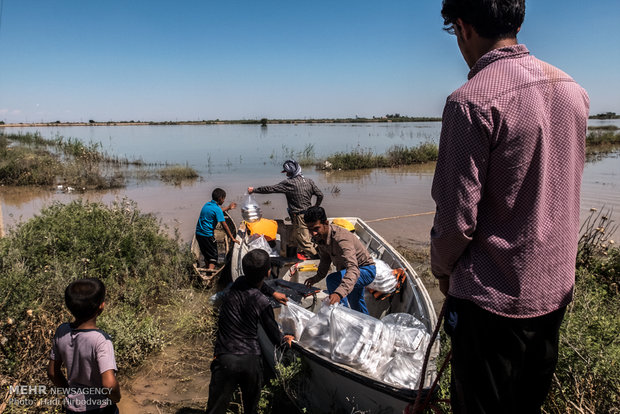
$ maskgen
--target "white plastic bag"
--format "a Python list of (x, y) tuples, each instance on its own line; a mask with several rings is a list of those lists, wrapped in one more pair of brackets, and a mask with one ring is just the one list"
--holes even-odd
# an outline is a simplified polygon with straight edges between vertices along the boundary
[(331, 352), (330, 333), (330, 316), (332, 311), (335, 306), (330, 306), (328, 298), (327, 301), (323, 301), (321, 309), (309, 320), (308, 320), (299, 340), (300, 345), (324, 355), (329, 356)]
[(271, 254), (272, 250), (264, 236), (260, 234), (254, 234), (249, 236), (247, 240), (248, 252), (255, 249), (261, 249), (265, 251), (269, 254)]
[(395, 348), (395, 352), (416, 353), (420, 347), (429, 336), (423, 323), (413, 316), (413, 315), (405, 313), (395, 313), (386, 315), (381, 320), (394, 331), (396, 339), (394, 344)]
[(376, 377), (383, 371), (383, 367), (389, 362), (393, 350), (395, 337), (393, 330), (386, 328), (380, 320), (342, 306), (339, 306), (333, 309), (330, 319), (331, 347), (331, 360), (351, 366)]
[(400, 387), (406, 387), (410, 389), (417, 389), (421, 371), (422, 364), (413, 358), (408, 354), (396, 354), (389, 362), (385, 368), (383, 376), (381, 379), (385, 382)]
[(285, 334), (293, 334), (296, 340), (299, 340), (304, 329), (308, 321), (316, 315), (313, 312), (304, 308), (298, 304), (291, 300), (289, 300), (286, 306), (282, 306), (280, 309), (279, 320), (282, 330)]
[(417, 387), (427, 347), (430, 341), (430, 336), (426, 330), (424, 324), (412, 315), (405, 313), (393, 313), (385, 316), (382, 320), (387, 328), (394, 332), (395, 338), (393, 358), (383, 372), (382, 380), (388, 383), (413, 389)]
[(261, 209), (258, 204), (255, 200), (251, 194), (247, 194), (244, 199), (243, 203), (241, 206), (241, 213), (244, 220), (248, 222), (254, 222), (260, 220), (262, 217), (262, 213)]
[(375, 263), (376, 271), (376, 275), (374, 280), (367, 287), (376, 291), (387, 293), (391, 293), (396, 289), (398, 281), (395, 275), (393, 270), (388, 264), (383, 261), (379, 259), (374, 259)]

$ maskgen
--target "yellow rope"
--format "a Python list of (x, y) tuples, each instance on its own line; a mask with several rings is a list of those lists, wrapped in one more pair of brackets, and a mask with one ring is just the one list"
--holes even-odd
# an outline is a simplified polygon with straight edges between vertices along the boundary
[(431, 211), (429, 212), (417, 213), (406, 215), (397, 216), (381, 218), (369, 220), (365, 220), (366, 223), (382, 221), (396, 219), (412, 217), (434, 214), (435, 214), (435, 211)]

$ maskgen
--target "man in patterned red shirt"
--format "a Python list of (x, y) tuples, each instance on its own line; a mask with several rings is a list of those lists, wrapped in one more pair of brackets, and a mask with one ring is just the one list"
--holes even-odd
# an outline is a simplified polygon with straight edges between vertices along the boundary
[(461, 52), (470, 69), (467, 82), (448, 97), (444, 110), (438, 160), (432, 188), (436, 211), (431, 237), (431, 266), (443, 293), (447, 295), (446, 330), (451, 337), (453, 356), (451, 394), (454, 413), (538, 413), (548, 393), (557, 361), (559, 330), (566, 307), (572, 298), (579, 225), (580, 187), (583, 168), (589, 101), (587, 93), (564, 72), (530, 55), (528, 49), (515, 39), (525, 16), (525, 0), (444, 0), (442, 12), (447, 31), (455, 34)]

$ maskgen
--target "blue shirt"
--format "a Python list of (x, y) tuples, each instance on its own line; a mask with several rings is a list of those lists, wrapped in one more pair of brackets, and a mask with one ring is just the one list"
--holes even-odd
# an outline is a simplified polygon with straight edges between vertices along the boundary
[(224, 222), (225, 218), (222, 210), (215, 200), (211, 200), (211, 201), (205, 204), (201, 210), (199, 218), (197, 223), (196, 230), (196, 234), (203, 236), (210, 237), (214, 236), (214, 229), (218, 222)]

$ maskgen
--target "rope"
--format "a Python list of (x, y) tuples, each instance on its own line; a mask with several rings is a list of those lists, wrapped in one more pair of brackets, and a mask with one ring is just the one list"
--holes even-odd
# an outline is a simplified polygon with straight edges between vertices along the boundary
[(421, 373), (420, 384), (417, 392), (416, 399), (412, 407), (410, 404), (405, 410), (405, 414), (422, 414), (429, 406), (435, 411), (434, 407), (430, 406), (430, 400), (434, 390), (437, 386), (442, 375), (451, 357), (451, 350), (447, 355), (424, 401), (421, 404), (421, 397), (424, 386), (424, 379), (426, 375), (427, 368), (430, 357), (431, 349), (436, 339), (443, 320), (447, 301), (444, 302), (439, 315), (437, 323), (433, 332), (431, 339), (427, 348)]
[(429, 212), (417, 213), (406, 215), (397, 216), (381, 218), (369, 220), (365, 220), (366, 223), (376, 222), (381, 221), (397, 219), (404, 218), (420, 216), (426, 215), (435, 214), (435, 211), (431, 211)]

